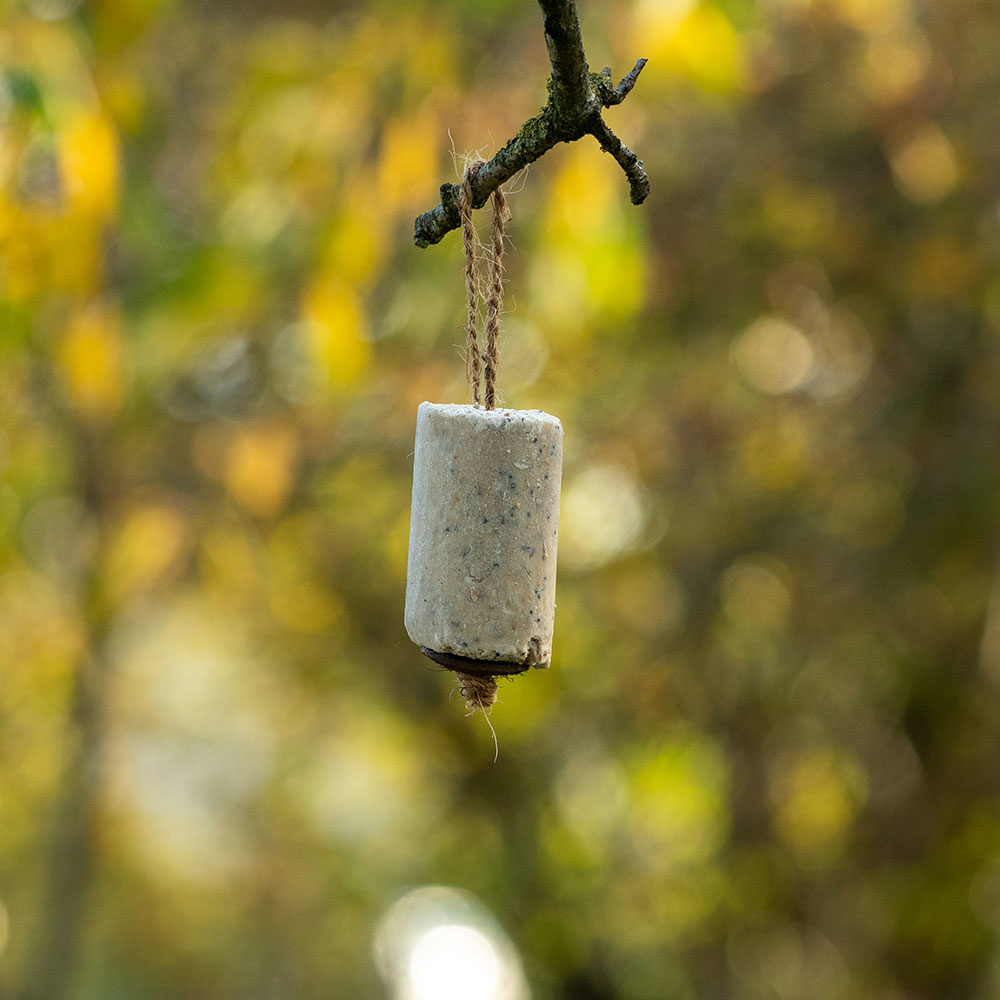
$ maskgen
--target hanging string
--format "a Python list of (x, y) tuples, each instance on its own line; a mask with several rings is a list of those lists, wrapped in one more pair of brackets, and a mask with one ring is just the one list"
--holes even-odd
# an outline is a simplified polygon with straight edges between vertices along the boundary
[(477, 240), (475, 228), (472, 221), (472, 198), (471, 181), (486, 162), (481, 159), (476, 159), (468, 165), (465, 171), (458, 200), (465, 259), (465, 284), (467, 299), (467, 348), (466, 353), (467, 375), (475, 406), (480, 406), (480, 356), (477, 340), (478, 314), (478, 296), (476, 286), (476, 250)]
[[(464, 174), (458, 199), (465, 261), (464, 275), (467, 300), (467, 375), (475, 407), (483, 404), (488, 411), (495, 407), (500, 317), (502, 312), (504, 233), (509, 211), (504, 193), (499, 188), (492, 194), (493, 216), (487, 292), (486, 296), (485, 351), (480, 353), (478, 341), (479, 295), (477, 284), (477, 235), (472, 219), (473, 202), (472, 181), (486, 161), (478, 158), (469, 163)], [(493, 736), (495, 747), (495, 763), (499, 751), (496, 733), (489, 718), (490, 709), (497, 699), (497, 683), (494, 675), (458, 673), (459, 690), (470, 712), (482, 712)], [(485, 370), (485, 396), (481, 399), (482, 370)]]
[[(476, 278), (477, 262), (477, 236), (472, 220), (473, 195), (471, 187), (472, 181), (485, 161), (476, 159), (467, 166), (463, 179), (458, 200), (465, 258), (465, 283), (467, 299), (467, 375), (475, 406), (484, 405), (487, 410), (495, 408), (497, 371), (499, 355), (499, 333), (503, 296), (503, 263), (505, 226), (510, 216), (505, 194), (499, 188), (492, 194), (493, 210), (492, 234), (488, 287), (486, 299), (485, 351), (480, 353), (478, 343), (479, 297)], [(481, 369), (485, 368), (485, 399), (481, 401)]]
[(493, 194), (492, 256), (486, 318), (486, 328), (487, 346), (484, 357), (485, 367), (485, 409), (494, 409), (498, 358), (498, 339), (503, 297), (503, 274), (504, 230), (509, 214), (506, 199), (499, 187)]

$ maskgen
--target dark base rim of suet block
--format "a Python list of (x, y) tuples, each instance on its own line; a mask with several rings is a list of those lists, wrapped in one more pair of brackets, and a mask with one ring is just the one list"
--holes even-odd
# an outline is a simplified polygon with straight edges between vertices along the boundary
[(533, 667), (538, 668), (548, 668), (548, 663), (537, 663), (517, 662), (493, 660), (483, 660), (436, 651), (427, 647), (421, 646), (420, 651), (431, 660), (448, 669), (460, 673), (499, 676), (513, 675), (525, 672)]

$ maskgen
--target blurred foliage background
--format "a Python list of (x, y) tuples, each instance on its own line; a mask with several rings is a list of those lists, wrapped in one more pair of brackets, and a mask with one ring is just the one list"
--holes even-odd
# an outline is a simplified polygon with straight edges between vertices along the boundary
[(457, 234), (423, 252), (411, 246), (412, 220), (456, 174), (452, 151), (493, 151), (543, 104), (548, 61), (532, 0), (247, 0), (5, 0), (0, 31), (0, 995), (21, 1000), (391, 997), (412, 1000), (764, 1000), (970, 1000), (1000, 996), (1000, 475), (1000, 6), (989, 0), (582, 0), (584, 37), (593, 70), (651, 59), (634, 93), (607, 121), (646, 162), (653, 195), (634, 209), (621, 171), (590, 139), (552, 151), (514, 185), (501, 386), (504, 403), (556, 413), (567, 429), (554, 668), (505, 684), (495, 712), (500, 762), (485, 724), (448, 697), (455, 680), (424, 661), (402, 630), (413, 425), (419, 401), (464, 401), (462, 258)]

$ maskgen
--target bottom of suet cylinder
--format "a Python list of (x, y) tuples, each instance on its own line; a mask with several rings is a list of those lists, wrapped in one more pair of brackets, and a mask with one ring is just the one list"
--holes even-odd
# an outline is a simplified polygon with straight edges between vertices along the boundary
[(494, 676), (507, 676), (519, 674), (533, 668), (545, 669), (550, 666), (549, 662), (539, 663), (517, 662), (475, 659), (437, 651), (421, 645), (420, 652), (436, 663), (452, 671), (469, 674), (480, 674)]

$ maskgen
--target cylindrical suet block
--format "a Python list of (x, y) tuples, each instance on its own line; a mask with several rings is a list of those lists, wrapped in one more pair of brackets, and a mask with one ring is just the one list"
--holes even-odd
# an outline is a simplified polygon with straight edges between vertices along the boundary
[(539, 410), (482, 409), (472, 406), (423, 402), (417, 414), (405, 619), (407, 635), (431, 657), (463, 671), (513, 673), (531, 666), (547, 666), (550, 660), (555, 606), (556, 559), (563, 434), (560, 420)]

